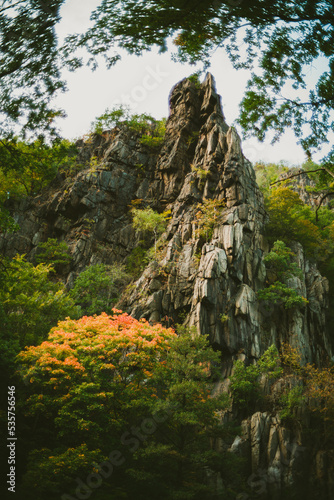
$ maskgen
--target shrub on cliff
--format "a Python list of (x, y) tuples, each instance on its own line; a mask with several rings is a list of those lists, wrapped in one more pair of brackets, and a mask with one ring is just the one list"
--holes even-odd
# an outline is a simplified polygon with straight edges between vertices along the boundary
[(260, 300), (274, 304), (281, 305), (286, 309), (305, 306), (308, 302), (306, 298), (299, 294), (298, 291), (282, 282), (294, 277), (301, 278), (302, 276), (302, 271), (293, 260), (294, 253), (281, 241), (276, 241), (271, 251), (264, 259), (267, 268), (268, 282), (269, 286), (257, 292), (257, 295)]
[(100, 314), (103, 312), (110, 314), (119, 296), (119, 289), (126, 284), (129, 279), (129, 275), (126, 271), (124, 266), (119, 264), (110, 265), (102, 264), (96, 264), (88, 267), (78, 275), (74, 283), (74, 287), (70, 292), (70, 296), (79, 307), (82, 315), (89, 315)]
[(38, 252), (36, 256), (36, 262), (39, 263), (50, 264), (54, 268), (55, 272), (62, 272), (71, 261), (71, 256), (69, 247), (65, 241), (58, 241), (54, 238), (48, 238), (47, 242), (39, 243), (37, 247)]
[(114, 106), (111, 110), (106, 109), (104, 113), (95, 119), (91, 126), (93, 132), (101, 134), (105, 130), (113, 129), (115, 127), (125, 127), (129, 130), (137, 133), (141, 136), (139, 140), (140, 143), (149, 147), (156, 148), (162, 144), (165, 134), (166, 119), (165, 118), (158, 120), (147, 114), (131, 114), (129, 107), (122, 105), (118, 106)]
[(165, 229), (170, 218), (170, 210), (169, 210), (160, 214), (149, 207), (141, 209), (137, 208), (132, 208), (131, 210), (133, 218), (133, 224), (134, 228), (144, 233), (154, 233), (154, 252), (156, 258), (157, 250), (157, 240), (158, 236), (162, 234)]
[(233, 366), (233, 372), (230, 378), (231, 384), (231, 391), (234, 403), (239, 410), (250, 413), (255, 410), (257, 406), (261, 401), (263, 397), (260, 386), (259, 380), (261, 375), (265, 375), (270, 379), (274, 379), (280, 376), (284, 372), (280, 366), (280, 359), (278, 351), (276, 347), (273, 344), (260, 358), (256, 364), (251, 364), (247, 366), (243, 361), (239, 360), (236, 361)]

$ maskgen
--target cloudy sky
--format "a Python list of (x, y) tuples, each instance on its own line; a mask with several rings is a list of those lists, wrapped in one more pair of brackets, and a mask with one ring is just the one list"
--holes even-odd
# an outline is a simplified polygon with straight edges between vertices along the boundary
[[(168, 54), (158, 54), (158, 50), (153, 50), (142, 57), (123, 55), (122, 60), (109, 70), (105, 69), (103, 65), (94, 72), (87, 68), (82, 68), (74, 73), (64, 72), (67, 82), (68, 92), (59, 96), (56, 102), (68, 115), (59, 125), (64, 136), (71, 139), (80, 137), (89, 131), (92, 120), (117, 103), (129, 104), (134, 113), (148, 113), (159, 119), (168, 115), (168, 96), (172, 87), (180, 80), (196, 71), (196, 67), (173, 62)], [(215, 78), (218, 92), (222, 97), (222, 104), (227, 123), (233, 126), (238, 114), (238, 105), (242, 98), (247, 80), (247, 72), (233, 69), (224, 51), (220, 48), (213, 56), (210, 70)], [(258, 161), (273, 162), (286, 161), (290, 165), (299, 165), (305, 161), (305, 155), (290, 131), (278, 143), (271, 147), (269, 139), (263, 143), (251, 139), (243, 141), (243, 150), (246, 157), (253, 162)], [(58, 36), (61, 41), (66, 34), (85, 30), (89, 25), (89, 16), (92, 9), (99, 4), (100, 0), (67, 0), (61, 11), (62, 21), (58, 27)], [(313, 80), (318, 74), (316, 66), (308, 70), (308, 78)], [(325, 150), (314, 156), (314, 160), (318, 160), (326, 154)]]

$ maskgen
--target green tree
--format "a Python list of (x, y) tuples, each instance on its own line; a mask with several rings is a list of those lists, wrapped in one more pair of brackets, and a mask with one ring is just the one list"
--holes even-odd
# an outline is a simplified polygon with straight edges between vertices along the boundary
[(175, 498), (188, 499), (211, 498), (214, 492), (207, 483), (204, 470), (208, 467), (215, 472), (221, 471), (222, 455), (211, 449), (210, 440), (222, 435), (223, 427), (220, 418), (220, 411), (229, 407), (229, 400), (226, 394), (217, 394), (213, 396), (213, 383), (219, 381), (220, 354), (212, 349), (206, 337), (198, 335), (195, 329), (191, 330), (183, 328), (179, 332), (179, 336), (170, 340), (168, 355), (165, 361), (159, 365), (152, 378), (152, 382), (157, 391), (157, 397), (152, 400), (152, 412), (168, 416), (135, 454), (134, 467), (127, 472), (134, 482), (137, 498), (143, 499), (147, 498), (154, 499), (158, 487), (161, 498), (171, 499)]
[(85, 270), (81, 272), (74, 282), (74, 286), (70, 293), (70, 295), (79, 306), (82, 314), (87, 315), (101, 314), (102, 312), (111, 313), (119, 294), (120, 287), (124, 286), (129, 279), (129, 275), (123, 266), (118, 264), (112, 265), (96, 264), (86, 268)]
[(49, 276), (51, 269), (50, 265), (40, 264), (35, 267), (24, 259), (24, 256), (17, 256), (11, 261), (3, 261), (3, 265), (0, 270), (0, 311), (1, 319), (0, 324), (1, 348), (1, 370), (13, 375), (13, 362), (16, 354), (27, 345), (37, 344), (46, 338), (48, 332), (59, 320), (71, 315), (76, 317), (78, 310), (73, 301), (67, 294), (64, 287), (61, 283), (55, 283), (49, 280)]
[[(66, 319), (51, 330), (47, 340), (38, 346), (28, 348), (18, 355), (18, 370), (25, 383), (25, 402), (26, 424), (33, 430), (33, 440), (30, 444), (32, 451), (21, 491), (26, 495), (28, 491), (33, 490), (33, 498), (41, 500), (47, 495), (57, 499), (64, 493), (75, 494), (77, 476), (84, 482), (88, 474), (99, 468), (93, 464), (105, 461), (112, 450), (119, 450), (120, 455), (126, 456), (132, 443), (141, 443), (135, 430), (141, 431), (142, 422), (151, 415), (151, 402), (158, 394), (151, 381), (155, 367), (165, 360), (170, 340), (176, 336), (174, 332), (157, 324), (152, 326), (143, 320), (139, 321), (115, 309), (111, 317), (106, 314), (92, 317), (84, 317), (76, 321)], [(106, 488), (111, 498), (118, 498), (114, 489), (122, 484), (126, 488), (122, 472), (115, 469), (113, 476), (106, 480), (98, 495)], [(131, 454), (127, 458), (127, 463), (130, 467)]]
[(39, 243), (37, 249), (39, 250), (36, 256), (36, 262), (39, 263), (50, 264), (54, 268), (55, 272), (61, 273), (62, 271), (72, 260), (69, 247), (65, 241), (58, 241), (54, 238), (48, 238), (47, 242)]
[(96, 498), (133, 498), (154, 500), (159, 486), (159, 496), (166, 499), (179, 498), (197, 499), (211, 498), (212, 490), (208, 485), (205, 471), (209, 468), (214, 472), (222, 471), (224, 477), (229, 475), (223, 468), (223, 455), (211, 449), (210, 440), (222, 434), (220, 411), (230, 405), (226, 395), (213, 394), (213, 383), (219, 380), (220, 354), (212, 350), (207, 340), (193, 331), (183, 330), (178, 338), (173, 330), (165, 328), (158, 324), (151, 326), (144, 320), (137, 320), (120, 311), (113, 310), (113, 314), (63, 321), (49, 333), (48, 339), (40, 345), (21, 352), (18, 357), (18, 370), (24, 381), (26, 424), (34, 428), (29, 459), (20, 491), (27, 495), (31, 489), (35, 499), (42, 500), (46, 495), (56, 499), (65, 492), (74, 495), (77, 476), (84, 484), (89, 473), (100, 472), (102, 463), (108, 462), (112, 450), (117, 450), (118, 456), (122, 458), (110, 477), (104, 477), (100, 488), (95, 492)]
[(271, 184), (275, 182), (281, 174), (286, 172), (289, 170), (287, 166), (284, 162), (277, 163), (271, 163), (259, 162), (254, 164), (254, 171), (255, 169), (257, 183), (259, 187), (263, 194), (267, 197), (270, 195)]
[[(133, 54), (140, 54), (155, 45), (160, 47), (161, 52), (167, 51), (167, 40), (172, 36), (179, 60), (193, 63), (205, 61), (208, 66), (211, 53), (218, 47), (224, 47), (235, 67), (250, 70), (250, 79), (241, 107), (240, 123), (247, 134), (254, 134), (262, 141), (269, 130), (274, 130), (274, 141), (288, 128), (292, 128), (305, 150), (316, 148), (320, 143), (328, 142), (327, 133), (333, 125), (333, 85), (334, 63), (333, 54), (334, 16), (332, 0), (299, 1), (261, 0), (250, 2), (223, 0), (208, 3), (183, 0), (152, 0), (148, 2), (123, 0), (113, 1), (103, 0), (92, 16), (94, 25), (83, 35), (69, 37), (67, 43), (67, 53), (71, 55), (75, 47), (85, 45), (93, 57), (103, 54), (110, 66), (120, 59), (119, 49), (124, 49)], [(321, 56), (325, 69), (313, 87), (307, 88), (304, 76), (310, 65)], [(285, 97), (287, 83), (291, 90), (289, 98)], [(240, 46), (245, 47), (245, 54), (240, 50)]]
[(271, 271), (271, 272), (275, 279), (283, 280), (295, 276), (302, 277), (302, 271), (298, 266), (293, 260), (295, 254), (283, 242), (278, 240), (274, 244), (272, 249), (264, 258), (264, 262), (266, 263), (267, 271)]
[(266, 233), (272, 242), (277, 239), (282, 240), (287, 244), (291, 244), (291, 242), (296, 241), (300, 242), (304, 247), (306, 251), (312, 253), (318, 247), (324, 247), (320, 230), (315, 223), (315, 215), (313, 210), (307, 205), (305, 205), (296, 192), (286, 187), (281, 186), (271, 191), (266, 201), (266, 206), (269, 216), (269, 221), (266, 227)]
[(170, 217), (170, 211), (164, 212), (160, 214), (149, 207), (150, 208), (142, 209), (132, 208), (131, 210), (133, 218), (133, 226), (139, 231), (146, 232), (150, 232), (154, 234), (154, 241), (155, 255), (156, 257), (157, 243), (157, 239), (159, 235), (163, 233), (167, 225), (167, 222)]
[(26, 196), (36, 195), (53, 180), (58, 171), (69, 171), (76, 162), (76, 148), (74, 144), (69, 141), (56, 139), (49, 144), (42, 139), (35, 140), (30, 142), (18, 140), (17, 138), (11, 138), (11, 140), (0, 140), (0, 201), (4, 201), (7, 197), (16, 198)]
[(97, 133), (101, 133), (105, 130), (113, 129), (115, 127), (125, 127), (132, 131), (136, 132), (141, 135), (139, 142), (153, 148), (162, 144), (165, 134), (166, 119), (157, 120), (149, 114), (131, 114), (129, 107), (122, 106), (114, 106), (111, 110), (107, 109), (103, 114), (96, 118), (92, 125), (93, 132)]
[(259, 380), (261, 375), (265, 375), (270, 379), (275, 379), (282, 375), (283, 371), (280, 365), (280, 359), (278, 351), (276, 347), (272, 344), (259, 359), (257, 363), (246, 365), (242, 360), (237, 360), (233, 366), (233, 371), (230, 379), (231, 383), (230, 387), (234, 403), (238, 409), (247, 414), (251, 413), (259, 403), (263, 397)]
[(210, 240), (212, 237), (214, 229), (219, 222), (221, 215), (222, 208), (225, 206), (225, 202), (221, 200), (208, 199), (201, 203), (197, 204), (195, 216), (195, 221), (194, 221), (197, 226), (197, 232), (198, 236), (206, 239), (206, 241)]
[(257, 292), (258, 297), (260, 300), (267, 301), (274, 304), (282, 304), (285, 309), (289, 309), (298, 306), (304, 306), (308, 303), (307, 299), (300, 295), (295, 289), (288, 286), (288, 279), (295, 277), (302, 278), (302, 271), (293, 260), (295, 254), (281, 241), (276, 241), (271, 251), (264, 259), (267, 269), (267, 274), (269, 286)]
[(0, 233), (2, 234), (11, 233), (17, 231), (19, 228), (18, 224), (15, 221), (11, 216), (8, 211), (2, 207), (1, 209), (0, 207)]

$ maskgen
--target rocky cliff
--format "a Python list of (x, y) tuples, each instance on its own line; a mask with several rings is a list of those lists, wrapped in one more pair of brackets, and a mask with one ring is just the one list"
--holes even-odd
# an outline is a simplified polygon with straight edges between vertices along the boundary
[[(267, 276), (263, 258), (270, 249), (262, 233), (267, 216), (251, 163), (244, 157), (238, 133), (226, 123), (212, 77), (209, 73), (200, 87), (186, 79), (175, 85), (170, 96), (170, 113), (162, 146), (157, 150), (139, 142), (137, 133), (122, 126), (78, 143), (80, 162), (88, 166), (73, 177), (56, 179), (48, 191), (37, 197), (8, 205), (21, 228), (17, 233), (0, 238), (0, 250), (9, 257), (21, 252), (33, 260), (38, 243), (52, 237), (67, 241), (71, 249), (72, 261), (66, 280), (69, 287), (78, 273), (90, 264), (124, 262), (136, 247), (143, 236), (134, 231), (129, 205), (138, 198), (157, 211), (172, 210), (168, 226), (158, 242), (158, 252), (144, 271), (121, 298), (119, 306), (137, 318), (144, 317), (152, 322), (179, 323), (196, 327), (200, 334), (208, 335), (212, 344), (222, 352), (224, 374), (229, 376), (234, 359), (244, 359), (248, 362), (258, 358), (272, 343), (279, 347), (285, 341), (302, 351), (304, 360), (320, 364), (333, 354), (326, 321), (328, 283), (313, 264), (306, 260), (301, 245), (295, 245), (296, 260), (302, 271), (302, 277), (292, 279), (289, 285), (309, 300), (307, 307), (287, 310), (280, 306), (265, 307), (257, 300), (257, 291), (265, 286)], [(303, 450), (299, 435), (283, 428), (276, 416), (258, 412), (243, 424), (243, 432), (233, 444), (231, 450), (238, 453), (242, 450), (249, 457), (252, 475), (264, 470), (266, 491), (273, 491), (294, 483), (300, 476), (300, 458)], [(210, 234), (200, 234), (196, 214), (207, 199), (220, 201), (213, 210), (216, 222)], [(331, 469), (328, 464), (320, 472), (328, 478)]]

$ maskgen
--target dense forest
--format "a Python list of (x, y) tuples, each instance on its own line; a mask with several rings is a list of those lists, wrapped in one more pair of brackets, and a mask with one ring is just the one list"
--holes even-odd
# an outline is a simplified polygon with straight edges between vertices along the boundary
[[(0, 7), (0, 84), (1, 88), (0, 165), (0, 367), (4, 402), (0, 415), (3, 430), (1, 486), (9, 498), (42, 500), (107, 499), (315, 499), (330, 500), (334, 494), (334, 367), (333, 363), (334, 239), (333, 151), (317, 164), (312, 161), (312, 152), (328, 141), (333, 127), (333, 2), (268, 2), (216, 1), (206, 6), (186, 1), (103, 1), (91, 17), (95, 25), (84, 34), (70, 35), (59, 49), (54, 29), (59, 20), (62, 0), (46, 1), (24, 0), (16, 2), (4, 1)], [(175, 85), (170, 94), (170, 116), (160, 121), (147, 114), (135, 114), (125, 106), (109, 109), (96, 119), (85, 136), (73, 142), (58, 136), (55, 123), (61, 112), (52, 107), (54, 95), (65, 87), (60, 70), (66, 66), (74, 70), (83, 64), (76, 51), (85, 46), (93, 67), (102, 55), (112, 67), (119, 59), (118, 48), (138, 55), (156, 44), (165, 52), (171, 36), (180, 61), (201, 62), (206, 70), (214, 48), (224, 46), (235, 66), (252, 70), (238, 121), (244, 132), (264, 140), (273, 130), (275, 140), (290, 127), (305, 151), (305, 163), (292, 168), (277, 161), (252, 164), (244, 157), (237, 129), (226, 124), (212, 74), (194, 73)], [(305, 102), (298, 93), (307, 89), (303, 78), (305, 67), (321, 56), (329, 63)], [(293, 100), (281, 97), (288, 81), (297, 93)], [(238, 49), (241, 39), (248, 49), (243, 62)]]

